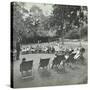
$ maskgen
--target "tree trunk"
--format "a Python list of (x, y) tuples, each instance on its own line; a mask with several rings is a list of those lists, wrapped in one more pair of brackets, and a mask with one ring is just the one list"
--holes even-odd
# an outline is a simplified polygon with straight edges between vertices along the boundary
[(61, 37), (62, 35), (61, 40), (63, 46), (64, 44), (64, 33), (63, 24), (61, 28), (62, 30), (62, 34)]
[(64, 45), (64, 37), (61, 38), (62, 45)]

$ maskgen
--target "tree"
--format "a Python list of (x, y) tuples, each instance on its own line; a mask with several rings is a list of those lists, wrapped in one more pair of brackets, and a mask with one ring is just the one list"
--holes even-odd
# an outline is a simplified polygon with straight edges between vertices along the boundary
[[(65, 5), (55, 5), (57, 4), (53, 5), (54, 10), (53, 8), (53, 14), (51, 18), (52, 18), (51, 26), (56, 26), (57, 25), (58, 26), (57, 33), (61, 38), (62, 40), (62, 44), (64, 44), (64, 39), (65, 33), (69, 30), (70, 30), (70, 28), (74, 27), (72, 26), (76, 26), (80, 27), (80, 21), (81, 23), (80, 19), (81, 21), (81, 17), (83, 21), (83, 12), (81, 12), (81, 6), (77, 6)], [(79, 15), (76, 14), (79, 13)], [(68, 26), (68, 30), (67, 29)]]
[[(28, 34), (32, 37), (36, 37), (37, 35), (38, 28), (40, 24), (41, 20), (42, 11), (39, 7), (35, 6), (32, 6), (30, 10), (29, 11), (29, 15), (30, 16), (26, 17), (25, 21), (25, 25), (27, 30), (27, 34)], [(33, 33), (34, 34), (30, 35), (31, 31)]]
[(25, 31), (24, 23), (23, 16), (23, 12), (25, 12), (24, 5), (24, 3), (20, 2), (22, 3), (18, 2), (20, 3), (16, 2), (13, 2), (13, 33), (15, 34), (13, 34), (15, 42), (17, 39), (20, 39), (23, 31)]

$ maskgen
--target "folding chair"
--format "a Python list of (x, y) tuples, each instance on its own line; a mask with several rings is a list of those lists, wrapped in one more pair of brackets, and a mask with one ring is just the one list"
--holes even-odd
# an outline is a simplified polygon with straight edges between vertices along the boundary
[(65, 59), (65, 55), (64, 54), (62, 55), (57, 55), (54, 59), (52, 63), (52, 70), (55, 65), (58, 69), (58, 67), (63, 59), (64, 61)]
[(72, 53), (71, 55), (70, 53), (68, 60), (67, 58), (66, 63), (74, 63), (75, 62), (74, 57), (76, 54), (77, 53)]
[(32, 74), (33, 66), (33, 60), (31, 61), (26, 61), (21, 63), (20, 66), (20, 70), (22, 77), (22, 79), (33, 77), (33, 72)]
[(40, 61), (39, 65), (38, 70), (41, 68), (43, 68), (43, 70), (46, 66), (47, 69), (49, 65), (50, 68), (49, 62), (50, 58), (46, 58), (44, 59), (40, 59)]

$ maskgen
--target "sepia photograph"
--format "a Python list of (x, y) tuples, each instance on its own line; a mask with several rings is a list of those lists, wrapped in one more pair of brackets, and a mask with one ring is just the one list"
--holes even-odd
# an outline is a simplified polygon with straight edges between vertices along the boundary
[(20, 2), (11, 2), (11, 87), (14, 88), (19, 88), (36, 87), (55, 86), (70, 85), (87, 84), (88, 82), (88, 6), (72, 5), (55, 4), (41, 3)]

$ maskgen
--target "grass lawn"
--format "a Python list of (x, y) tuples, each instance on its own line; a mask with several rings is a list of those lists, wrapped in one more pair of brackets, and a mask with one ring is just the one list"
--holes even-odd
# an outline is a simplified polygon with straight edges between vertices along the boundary
[[(76, 68), (72, 69), (70, 67), (66, 66), (66, 71), (64, 73), (60, 71), (59, 72), (55, 72), (57, 71), (51, 69), (42, 71), (40, 72), (38, 71), (38, 67), (40, 60), (40, 58), (45, 58), (49, 57), (50, 59), (50, 66), (51, 66), (53, 58), (54, 58), (54, 54), (29, 54), (25, 55), (20, 55), (20, 60), (18, 61), (14, 61), (14, 87), (17, 88), (33, 87), (47, 86), (64, 85), (78, 84), (82, 84), (87, 83), (87, 65), (88, 64), (85, 65), (76, 64), (78, 65), (72, 65)], [(20, 68), (19, 66), (21, 62), (21, 60), (24, 56), (27, 60), (32, 60), (34, 61), (33, 66), (33, 76), (35, 77), (28, 79), (22, 80), (21, 77)], [(80, 46), (79, 42), (65, 42), (65, 45), (64, 46), (68, 48), (71, 47), (76, 48), (74, 47), (78, 47)], [(87, 59), (88, 55), (88, 47), (87, 42), (82, 42), (82, 46), (85, 47), (86, 50), (84, 55), (86, 62), (87, 63), (88, 58)], [(24, 45), (25, 48), (28, 45)], [(47, 44), (46, 42), (45, 44)]]

